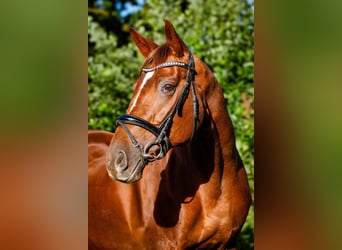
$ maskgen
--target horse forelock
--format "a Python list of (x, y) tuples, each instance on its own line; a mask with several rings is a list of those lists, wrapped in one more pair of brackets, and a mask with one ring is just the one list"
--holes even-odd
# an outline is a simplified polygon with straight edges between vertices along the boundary
[(140, 74), (142, 71), (142, 69), (148, 66), (154, 66), (158, 65), (167, 61), (167, 59), (172, 52), (172, 51), (171, 47), (167, 44), (163, 44), (157, 48), (156, 49), (146, 60), (140, 69)]

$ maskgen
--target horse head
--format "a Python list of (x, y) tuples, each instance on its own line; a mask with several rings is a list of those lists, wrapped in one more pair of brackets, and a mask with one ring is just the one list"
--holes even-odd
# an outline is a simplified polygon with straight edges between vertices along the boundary
[(107, 153), (107, 170), (110, 177), (123, 182), (130, 183), (140, 180), (144, 168), (148, 163), (163, 158), (172, 147), (189, 142), (195, 134), (204, 116), (203, 100), (202, 96), (208, 84), (208, 69), (206, 65), (193, 55), (177, 34), (173, 26), (169, 21), (165, 20), (165, 33), (166, 43), (159, 46), (152, 41), (144, 37), (131, 28), (131, 37), (146, 60), (141, 69), (140, 75), (134, 85), (134, 94), (131, 100), (126, 114), (117, 119), (117, 129), (114, 135)]

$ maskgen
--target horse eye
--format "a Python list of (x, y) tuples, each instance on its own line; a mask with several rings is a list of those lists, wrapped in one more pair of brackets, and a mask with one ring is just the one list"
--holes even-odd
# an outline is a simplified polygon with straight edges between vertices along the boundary
[(165, 94), (173, 94), (173, 93), (175, 90), (176, 86), (173, 84), (169, 82), (164, 82), (166, 83), (163, 83), (161, 87), (161, 91)]

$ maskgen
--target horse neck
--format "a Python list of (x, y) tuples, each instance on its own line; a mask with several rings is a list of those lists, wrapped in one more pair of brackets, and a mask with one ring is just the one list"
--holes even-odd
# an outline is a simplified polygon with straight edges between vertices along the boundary
[(215, 77), (213, 75), (212, 78), (213, 83), (210, 88), (206, 91), (205, 96), (205, 105), (206, 113), (210, 119), (214, 132), (218, 136), (217, 140), (219, 145), (220, 151), (222, 157), (223, 165), (234, 165), (232, 167), (237, 166), (231, 163), (232, 160), (236, 161), (239, 156), (235, 144), (235, 138), (233, 125), (227, 110), (226, 107), (226, 102), (224, 99), (223, 93)]

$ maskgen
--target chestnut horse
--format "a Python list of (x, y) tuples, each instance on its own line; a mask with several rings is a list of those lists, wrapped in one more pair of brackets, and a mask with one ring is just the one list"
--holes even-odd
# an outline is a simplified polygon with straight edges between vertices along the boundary
[(165, 19), (165, 31), (166, 43), (160, 46), (131, 29), (131, 37), (146, 60), (142, 68), (141, 73), (134, 85), (134, 94), (126, 114), (118, 117), (116, 133), (96, 131), (89, 132), (89, 181), (89, 249), (234, 249), (236, 245), (236, 238), (245, 220), (251, 201), (250, 191), (244, 167), (236, 147), (232, 123), (229, 117), (221, 88), (210, 69), (198, 58), (191, 53), (175, 31), (171, 23)]

